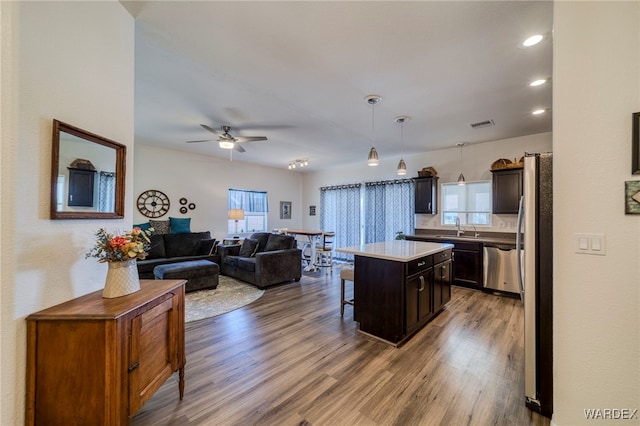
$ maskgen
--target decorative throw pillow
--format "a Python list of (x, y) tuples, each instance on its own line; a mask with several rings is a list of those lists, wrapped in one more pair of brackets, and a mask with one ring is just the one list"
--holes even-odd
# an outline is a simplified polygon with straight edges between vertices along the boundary
[(170, 224), (169, 220), (149, 220), (150, 225), (154, 228), (154, 232), (156, 235), (169, 234), (170, 232)]
[(190, 233), (191, 231), (190, 226), (190, 222), (191, 218), (177, 218), (169, 217), (170, 227), (170, 232), (173, 234)]
[(265, 247), (263, 251), (270, 251), (290, 249), (294, 247), (295, 240), (292, 236), (288, 235), (274, 234), (270, 234)]
[(134, 223), (133, 228), (139, 228), (143, 231), (146, 231), (150, 229), (151, 228), (151, 224), (149, 222), (145, 222), (147, 223), (135, 224)]
[(240, 249), (239, 256), (242, 257), (254, 257), (258, 247), (258, 240), (256, 240), (245, 238)]
[(205, 255), (209, 256), (213, 254), (216, 246), (216, 239), (205, 239), (198, 241), (193, 256), (201, 256)]

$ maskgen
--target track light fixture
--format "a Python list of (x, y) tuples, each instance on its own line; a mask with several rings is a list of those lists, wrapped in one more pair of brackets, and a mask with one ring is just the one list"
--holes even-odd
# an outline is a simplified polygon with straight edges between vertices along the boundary
[(308, 160), (306, 159), (298, 159), (291, 161), (288, 165), (288, 169), (295, 169), (298, 167), (302, 168), (308, 165)]

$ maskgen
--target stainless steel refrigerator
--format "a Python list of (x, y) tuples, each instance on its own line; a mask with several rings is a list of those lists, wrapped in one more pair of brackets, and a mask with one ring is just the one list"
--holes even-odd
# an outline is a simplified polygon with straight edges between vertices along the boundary
[(521, 296), (524, 304), (525, 394), (525, 402), (528, 407), (550, 418), (553, 411), (553, 367), (552, 363), (553, 341), (553, 262), (552, 213), (553, 209), (552, 190), (552, 153), (531, 154), (527, 153), (524, 159), (523, 184), (523, 195), (518, 216), (517, 248), (524, 251), (523, 256), (518, 255), (516, 259), (523, 259), (518, 265)]

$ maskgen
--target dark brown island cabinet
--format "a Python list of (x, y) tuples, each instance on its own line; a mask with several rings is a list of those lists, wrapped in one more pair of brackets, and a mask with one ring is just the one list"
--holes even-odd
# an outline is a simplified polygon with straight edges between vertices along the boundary
[(338, 251), (354, 254), (355, 258), (354, 273), (354, 316), (359, 323), (359, 331), (397, 346), (405, 342), (440, 312), (451, 297), (451, 269), (452, 245), (447, 244), (397, 240), (336, 249)]
[(127, 425), (132, 417), (174, 372), (179, 372), (176, 396), (182, 399), (184, 391), (185, 341), (184, 329), (184, 280), (141, 280), (141, 290), (125, 296), (108, 299), (102, 298), (101, 290), (27, 316), (27, 358), (26, 425)]

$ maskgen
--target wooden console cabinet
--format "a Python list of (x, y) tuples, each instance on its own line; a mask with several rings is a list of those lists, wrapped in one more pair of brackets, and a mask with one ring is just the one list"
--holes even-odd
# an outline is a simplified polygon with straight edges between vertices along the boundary
[(27, 362), (26, 425), (126, 425), (141, 407), (174, 372), (179, 371), (179, 398), (183, 398), (184, 388), (185, 344), (184, 329), (184, 280), (141, 280), (141, 291), (122, 297), (109, 299), (102, 298), (102, 291), (91, 293), (33, 314), (27, 317)]

